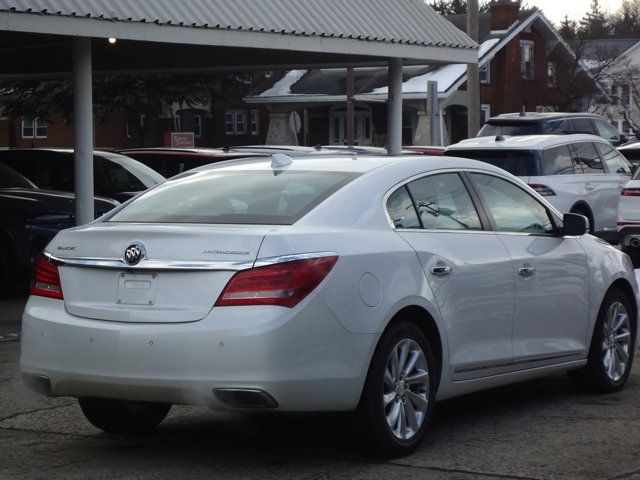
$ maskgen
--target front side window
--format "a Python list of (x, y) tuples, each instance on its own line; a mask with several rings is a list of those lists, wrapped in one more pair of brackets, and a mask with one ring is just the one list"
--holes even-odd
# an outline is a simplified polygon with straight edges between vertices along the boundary
[(554, 235), (555, 227), (546, 208), (527, 192), (521, 188), (503, 179), (494, 176), (474, 173), (471, 176), (488, 209), (494, 220), (497, 232), (512, 232), (543, 235)]
[(542, 175), (562, 175), (575, 174), (572, 156), (568, 146), (566, 144), (558, 147), (550, 148), (544, 151), (542, 166)]
[(521, 74), (522, 78), (526, 80), (530, 80), (534, 79), (534, 43), (531, 41), (523, 40), (520, 42), (521, 60)]
[(348, 172), (295, 171), (284, 171), (275, 176), (272, 170), (248, 171), (230, 171), (209, 170), (200, 172), (188, 172), (168, 180), (161, 185), (144, 193), (111, 217), (109, 222), (166, 223), (244, 224), (289, 225), (294, 223), (339, 189), (359, 175)]
[(604, 170), (601, 159), (594, 145), (590, 142), (584, 142), (582, 143), (574, 144), (576, 156), (576, 161), (579, 166), (582, 167), (583, 172), (587, 174), (598, 173), (604, 173)]
[(416, 212), (415, 206), (405, 185), (394, 192), (387, 200), (387, 211), (396, 229), (420, 229), (421, 225)]
[(609, 173), (612, 173), (624, 175), (631, 175), (631, 168), (628, 162), (621, 154), (611, 147), (603, 143), (596, 143), (597, 148), (605, 162)]
[(561, 135), (571, 133), (571, 127), (568, 120), (553, 120), (546, 123), (544, 134), (556, 134)]
[(459, 175), (452, 173), (450, 174), (441, 174), (428, 176), (414, 181), (407, 185), (415, 204), (423, 229), (456, 230), (483, 230), (478, 214), (466, 188)]
[(461, 158), (466, 158), (480, 161), (503, 169), (515, 176), (535, 176), (540, 175), (536, 152), (525, 150), (496, 150), (482, 149), (472, 150), (474, 149), (464, 150), (448, 150), (446, 155)]

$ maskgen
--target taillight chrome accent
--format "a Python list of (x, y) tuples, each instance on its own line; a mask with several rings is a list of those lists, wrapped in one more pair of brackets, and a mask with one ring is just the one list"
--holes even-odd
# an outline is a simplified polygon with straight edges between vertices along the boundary
[(35, 264), (33, 274), (30, 291), (30, 295), (40, 296), (57, 299), (63, 299), (63, 295), (59, 273), (57, 266), (51, 262), (43, 255), (39, 257)]
[(640, 188), (623, 188), (621, 192), (622, 197), (623, 196), (640, 196)]
[(325, 256), (327, 257), (311, 258), (291, 261), (256, 267), (236, 273), (228, 283), (216, 302), (215, 306), (265, 305), (276, 305), (289, 308), (293, 308), (318, 286), (333, 268), (338, 260), (338, 256)]
[(546, 185), (540, 184), (529, 184), (529, 186), (542, 196), (555, 196), (556, 194), (551, 188)]

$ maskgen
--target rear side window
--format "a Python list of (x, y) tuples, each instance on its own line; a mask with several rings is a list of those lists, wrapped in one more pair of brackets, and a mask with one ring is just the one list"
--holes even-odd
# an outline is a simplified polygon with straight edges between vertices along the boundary
[(420, 229), (421, 225), (416, 212), (415, 206), (405, 185), (394, 192), (387, 200), (387, 210), (395, 228), (400, 229)]
[(618, 131), (612, 126), (600, 120), (596, 120), (594, 121), (599, 136), (607, 140), (614, 142), (620, 142), (620, 135)]
[(536, 152), (524, 150), (451, 150), (446, 152), (446, 155), (456, 157), (474, 159), (490, 164), (503, 169), (516, 176), (535, 176), (539, 175), (539, 170)]
[(48, 189), (74, 192), (74, 183), (74, 177), (73, 162), (72, 158), (54, 153), (50, 154), (45, 154), (38, 152), (32, 155), (22, 155), (16, 158), (10, 158), (4, 161), (9, 166), (26, 177), (41, 189)]
[(578, 134), (590, 134), (595, 135), (597, 134), (593, 125), (591, 119), (585, 118), (580, 118), (571, 120), (572, 124), (572, 129), (571, 133)]
[(422, 226), (426, 229), (455, 230), (481, 230), (482, 226), (478, 214), (466, 188), (458, 174), (439, 174), (425, 177), (414, 181), (408, 184), (408, 188), (415, 203)]
[(631, 168), (627, 160), (613, 148), (603, 143), (596, 143), (597, 148), (605, 162), (609, 173), (612, 173), (626, 175), (631, 175)]
[(550, 148), (544, 151), (542, 162), (542, 175), (566, 175), (574, 173), (574, 168), (572, 156), (568, 146), (564, 145), (558, 147)]
[(145, 193), (111, 217), (110, 222), (161, 223), (259, 224), (289, 225), (294, 223), (325, 199), (359, 175), (347, 172), (297, 171), (223, 171), (209, 170), (180, 175)]
[(620, 154), (621, 152), (627, 160), (632, 161), (640, 161), (640, 148), (636, 148), (638, 149), (628, 149), (620, 150)]
[(25, 177), (9, 167), (4, 164), (0, 162), (0, 188), (33, 188), (33, 184), (26, 179)]
[(562, 135), (571, 133), (571, 127), (568, 120), (554, 120), (546, 122), (544, 134), (553, 134)]
[(499, 136), (497, 135), (508, 136), (514, 136), (533, 135), (541, 133), (541, 128), (537, 123), (529, 122), (515, 122), (511, 123), (486, 123), (482, 128), (476, 137)]
[(598, 153), (594, 145), (589, 142), (580, 143), (574, 144), (576, 155), (576, 160), (578, 164), (582, 169), (585, 174), (600, 173), (604, 173), (602, 162)]

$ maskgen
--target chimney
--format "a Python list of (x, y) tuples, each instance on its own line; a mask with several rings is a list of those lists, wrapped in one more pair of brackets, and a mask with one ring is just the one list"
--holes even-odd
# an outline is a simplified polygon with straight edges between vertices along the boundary
[(490, 2), (491, 22), (491, 30), (505, 30), (518, 21), (518, 15), (520, 4), (519, 0), (493, 0)]

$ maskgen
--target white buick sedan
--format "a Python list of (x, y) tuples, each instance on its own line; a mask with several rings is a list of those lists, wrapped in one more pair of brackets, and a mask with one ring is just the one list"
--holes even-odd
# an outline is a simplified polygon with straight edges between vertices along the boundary
[(173, 404), (202, 404), (218, 409), (296, 411), (357, 411), (367, 438), (386, 455), (408, 453), (424, 435), (435, 401), (564, 370), (578, 388), (610, 393), (623, 387), (631, 370), (636, 333), (638, 287), (629, 257), (587, 233), (586, 218), (570, 213), (563, 217), (544, 199), (516, 177), (485, 163), (449, 157), (318, 157), (293, 160), (277, 153), (272, 158), (227, 162), (186, 172), (161, 184), (88, 225), (59, 233), (37, 264), (23, 320), (21, 365), (27, 386), (47, 395), (77, 397), (90, 423), (110, 433), (141, 432), (159, 425)]

